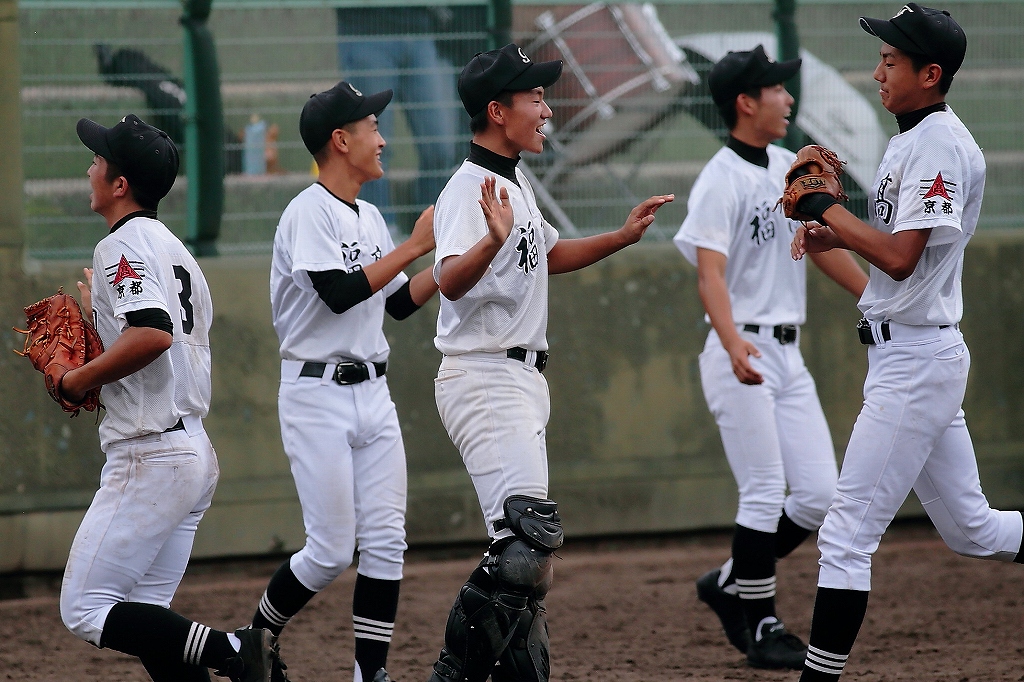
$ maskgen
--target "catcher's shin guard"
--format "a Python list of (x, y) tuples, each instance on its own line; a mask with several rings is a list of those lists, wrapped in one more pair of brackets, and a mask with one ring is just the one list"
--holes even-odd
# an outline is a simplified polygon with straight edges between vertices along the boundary
[(554, 502), (514, 495), (505, 502), (506, 523), (516, 536), (495, 541), (460, 592), (450, 613), (445, 633), (445, 647), (434, 667), (431, 682), (484, 682), (493, 671), (495, 679), (546, 682), (549, 674), (547, 629), (542, 599), (547, 594), (552, 578), (551, 551), (562, 544), (562, 531)]
[(550, 672), (548, 631), (543, 600), (530, 598), (527, 609), (520, 619), (513, 638), (500, 657), (492, 672), (492, 682), (547, 682)]
[(500, 654), (508, 644), (528, 601), (525, 596), (499, 594), (486, 572), (478, 568), (459, 592), (448, 619), (445, 632), (445, 645), (434, 667), (430, 682), (485, 682)]

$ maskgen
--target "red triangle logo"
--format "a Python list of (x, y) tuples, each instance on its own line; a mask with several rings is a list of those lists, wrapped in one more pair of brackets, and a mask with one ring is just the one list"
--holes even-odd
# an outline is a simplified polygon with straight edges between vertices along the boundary
[(125, 256), (122, 255), (118, 265), (117, 272), (111, 286), (115, 286), (125, 279), (134, 279), (141, 280), (142, 278), (131, 266)]
[(937, 175), (923, 198), (925, 199), (936, 196), (940, 196), (949, 201), (950, 198), (946, 190), (945, 185), (940, 172)]

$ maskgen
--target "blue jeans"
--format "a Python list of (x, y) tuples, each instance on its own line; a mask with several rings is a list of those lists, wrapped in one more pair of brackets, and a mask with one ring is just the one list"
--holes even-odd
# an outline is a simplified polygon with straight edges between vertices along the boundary
[[(415, 186), (414, 201), (418, 210), (435, 202), (457, 162), (457, 143), (459, 114), (454, 81), (450, 64), (438, 55), (434, 40), (417, 38), (395, 39), (389, 36), (351, 40), (349, 36), (343, 36), (338, 46), (339, 62), (344, 78), (366, 94), (393, 89), (395, 101), (401, 103), (417, 149), (419, 172)], [(381, 211), (389, 225), (394, 225), (395, 215), (391, 207), (389, 182), (387, 176), (362, 186), (360, 198), (375, 204)], [(389, 140), (394, 130), (394, 111), (390, 106), (379, 116), (379, 128), (385, 140)], [(387, 170), (390, 150), (386, 147), (382, 155), (382, 162)]]

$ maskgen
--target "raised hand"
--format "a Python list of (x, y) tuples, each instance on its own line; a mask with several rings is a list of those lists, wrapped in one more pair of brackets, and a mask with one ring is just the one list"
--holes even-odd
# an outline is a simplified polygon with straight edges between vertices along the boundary
[(433, 227), (434, 205), (430, 205), (422, 212), (415, 222), (409, 241), (415, 245), (417, 252), (421, 255), (428, 253), (435, 248), (435, 240)]
[(507, 189), (503, 187), (500, 190), (500, 201), (496, 189), (496, 180), (495, 176), (488, 176), (481, 185), (481, 198), (479, 202), (482, 208), (490, 236), (499, 245), (504, 243), (511, 232), (514, 222), (514, 216)]
[(90, 287), (93, 270), (87, 267), (82, 269), (85, 277), (85, 282), (79, 281), (75, 283), (80, 293), (82, 311), (86, 319), (93, 323), (93, 318), (91, 302), (91, 291)]
[(674, 200), (674, 194), (652, 196), (635, 207), (630, 213), (622, 229), (630, 243), (634, 243), (640, 240), (654, 220), (656, 211), (665, 204)]

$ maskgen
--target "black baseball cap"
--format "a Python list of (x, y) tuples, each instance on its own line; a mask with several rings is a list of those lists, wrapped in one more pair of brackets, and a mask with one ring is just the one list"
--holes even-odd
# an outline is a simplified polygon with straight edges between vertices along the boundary
[(393, 96), (393, 91), (389, 89), (367, 96), (346, 81), (341, 81), (329, 90), (311, 95), (302, 109), (299, 125), (300, 135), (307, 149), (313, 154), (318, 153), (330, 139), (333, 131), (348, 123), (362, 119), (372, 114), (377, 116), (386, 108)]
[(458, 80), (458, 91), (467, 112), (472, 117), (484, 110), (489, 102), (493, 100), (503, 91), (522, 91), (540, 87), (547, 88), (557, 81), (562, 71), (562, 61), (533, 62), (518, 45), (511, 43), (500, 49), (476, 54), (463, 69)]
[(951, 77), (962, 65), (966, 53), (967, 39), (962, 27), (951, 17), (950, 12), (921, 6), (916, 3), (908, 3), (891, 19), (860, 18), (860, 25), (867, 32), (878, 37), (886, 43), (903, 51), (925, 56), (941, 66)]
[(728, 53), (712, 67), (708, 77), (708, 85), (714, 101), (719, 108), (729, 107), (738, 95), (754, 88), (772, 86), (785, 82), (797, 73), (800, 68), (802, 60), (798, 59), (782, 62), (776, 62), (769, 59), (762, 45), (757, 45), (753, 50)]
[(157, 201), (163, 198), (173, 186), (179, 167), (179, 155), (175, 144), (165, 132), (140, 120), (135, 114), (129, 114), (111, 128), (107, 128), (84, 117), (77, 122), (77, 133), (83, 144), (97, 155), (116, 165), (135, 192), (136, 200), (141, 196)]

